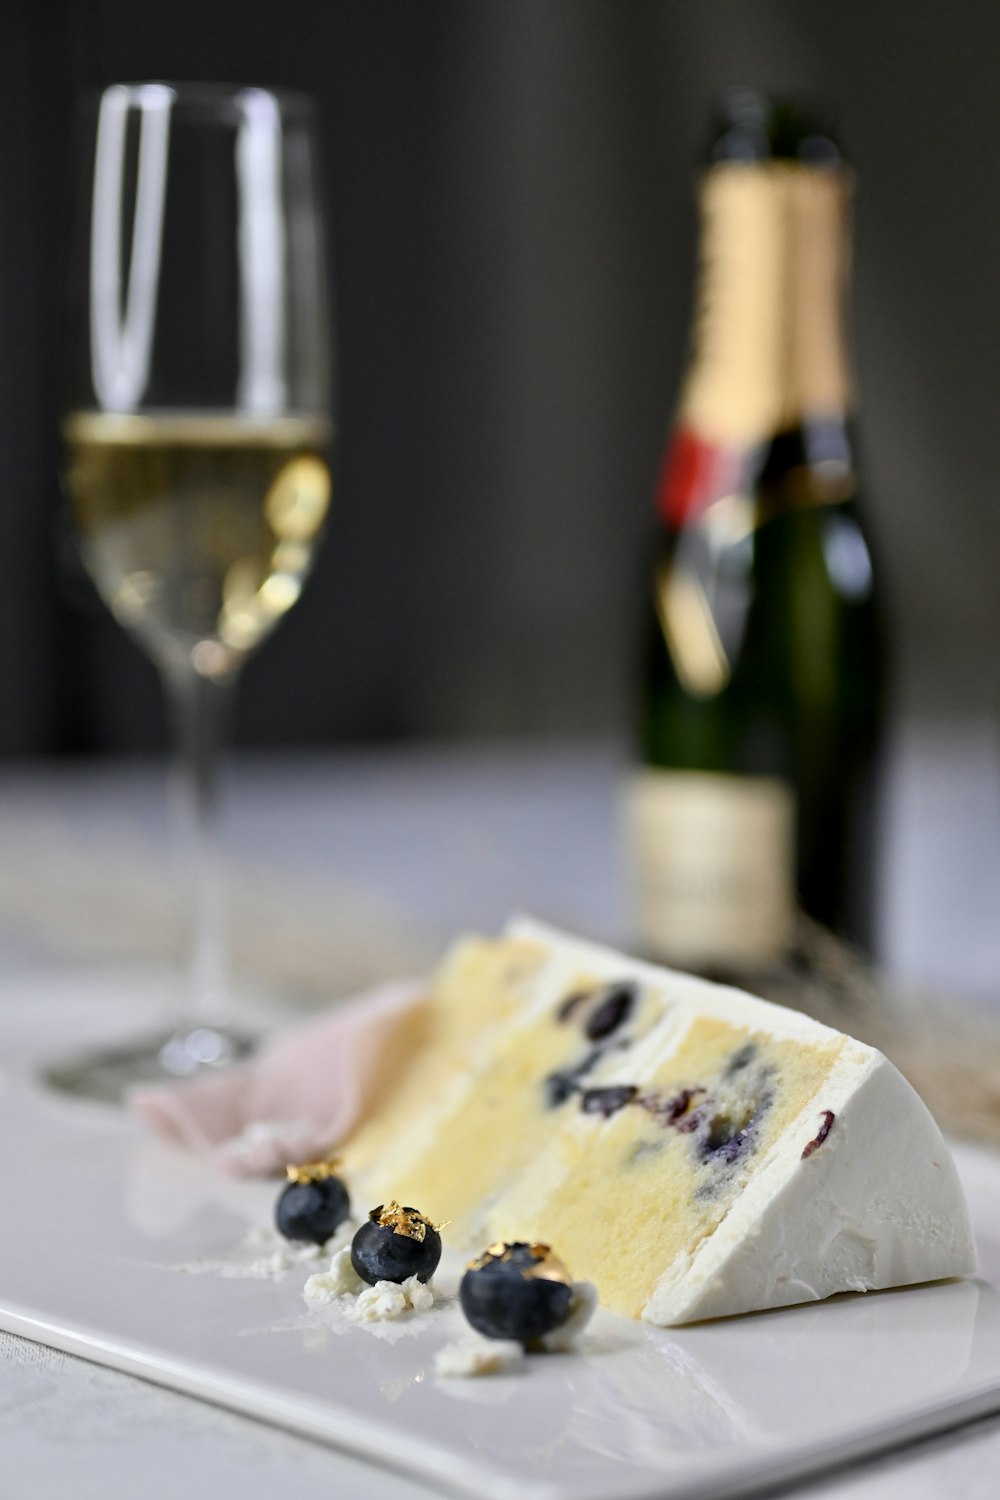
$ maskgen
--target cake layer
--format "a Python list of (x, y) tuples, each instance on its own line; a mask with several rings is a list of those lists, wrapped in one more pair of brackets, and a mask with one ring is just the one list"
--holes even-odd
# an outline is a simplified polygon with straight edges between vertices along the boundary
[(384, 1199), (399, 1197), (392, 1184), (406, 1179), (410, 1158), (422, 1143), (432, 1148), (444, 1124), (466, 1093), (469, 1081), (489, 1065), (493, 1047), (528, 1003), (528, 986), (546, 960), (545, 946), (534, 940), (509, 937), (501, 939), (462, 939), (455, 943), (437, 972), (426, 1003), (409, 1018), (411, 1055), (371, 1114), (351, 1136), (342, 1153), (352, 1181), (378, 1194), (379, 1184), (387, 1184)]
[(395, 1196), (447, 1226), (446, 1240), (472, 1253), (495, 1239), (537, 1239), (553, 1244), (577, 1277), (595, 1282), (604, 1304), (626, 1315), (673, 1323), (965, 1273), (975, 1267), (971, 1233), (959, 1184), (939, 1130), (915, 1093), (880, 1053), (795, 1012), (585, 943), (525, 919), (514, 923), (502, 940), (463, 940), (449, 955), (429, 996), (422, 1043), (393, 1095), (344, 1148), (345, 1173), (374, 1202)]

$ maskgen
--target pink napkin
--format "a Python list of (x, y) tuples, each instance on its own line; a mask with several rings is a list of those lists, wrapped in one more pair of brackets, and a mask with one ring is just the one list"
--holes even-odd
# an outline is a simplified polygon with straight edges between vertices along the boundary
[(271, 1175), (290, 1163), (314, 1159), (336, 1145), (364, 1116), (405, 1058), (417, 1029), (427, 987), (421, 982), (398, 982), (375, 989), (277, 1037), (247, 1063), (185, 1082), (134, 1090), (129, 1102), (137, 1114), (157, 1131), (183, 1143), (225, 1171), (235, 1175)]

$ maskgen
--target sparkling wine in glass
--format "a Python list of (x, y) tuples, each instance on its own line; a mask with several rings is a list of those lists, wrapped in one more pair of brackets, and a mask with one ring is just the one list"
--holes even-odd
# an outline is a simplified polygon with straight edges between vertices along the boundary
[(243, 1049), (225, 984), (221, 899), (214, 835), (220, 743), (226, 702), (241, 666), (299, 596), (321, 534), (330, 499), (331, 375), (322, 223), (318, 204), (315, 129), (311, 104), (301, 96), (217, 85), (150, 83), (112, 86), (82, 107), (81, 152), (63, 348), (62, 471), (85, 565), (107, 606), (159, 668), (174, 723), (192, 920), (191, 971), (186, 1006), (162, 1032), (49, 1073), (78, 1092), (114, 1093), (136, 1080), (223, 1064)]

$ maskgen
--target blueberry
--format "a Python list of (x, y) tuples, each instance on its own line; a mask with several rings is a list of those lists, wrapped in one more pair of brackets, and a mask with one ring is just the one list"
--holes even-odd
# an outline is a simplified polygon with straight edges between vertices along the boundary
[(547, 1076), (544, 1081), (545, 1097), (548, 1107), (553, 1108), (565, 1103), (574, 1093), (578, 1092), (578, 1081), (595, 1067), (603, 1055), (601, 1048), (594, 1048), (572, 1067), (555, 1071)]
[(725, 1077), (729, 1078), (745, 1068), (756, 1058), (757, 1048), (754, 1043), (748, 1042), (738, 1049), (732, 1056), (726, 1069)]
[(736, 1119), (730, 1114), (721, 1111), (710, 1118), (707, 1131), (701, 1144), (701, 1155), (704, 1160), (715, 1159), (730, 1165), (744, 1153), (750, 1137), (750, 1128), (753, 1123), (752, 1115), (744, 1114)]
[(474, 1329), (485, 1337), (514, 1340), (529, 1344), (561, 1325), (568, 1315), (573, 1298), (572, 1281), (565, 1267), (546, 1245), (522, 1242), (494, 1244), (468, 1266), (460, 1284), (459, 1295), (463, 1312)]
[(544, 1083), (546, 1104), (551, 1108), (555, 1108), (565, 1103), (578, 1089), (578, 1085), (570, 1072), (562, 1071), (555, 1071), (547, 1076)]
[(367, 1221), (356, 1232), (351, 1245), (351, 1260), (356, 1273), (371, 1286), (382, 1280), (399, 1284), (415, 1275), (422, 1282), (429, 1282), (441, 1258), (442, 1244), (440, 1235), (434, 1225), (416, 1210), (391, 1201), (372, 1210)]
[(697, 1150), (702, 1161), (725, 1166), (732, 1165), (758, 1148), (761, 1123), (775, 1100), (770, 1068), (759, 1068), (753, 1080), (748, 1080), (742, 1097), (729, 1096), (729, 1102), (707, 1099), (701, 1111), (694, 1112), (702, 1117), (698, 1124)]
[(699, 1128), (703, 1117), (700, 1110), (691, 1108), (693, 1102), (698, 1096), (707, 1093), (703, 1085), (689, 1088), (683, 1088), (672, 1096), (664, 1097), (654, 1090), (638, 1099), (638, 1103), (664, 1126), (674, 1126), (683, 1133), (689, 1133)]
[(631, 1015), (637, 1001), (637, 987), (631, 981), (608, 985), (601, 995), (599, 1003), (587, 1019), (584, 1029), (588, 1038), (593, 1041), (603, 1040), (617, 1030)]
[(586, 990), (577, 990), (572, 992), (561, 1001), (557, 1008), (556, 1016), (561, 1025), (567, 1023), (580, 1006), (590, 998), (590, 992)]
[(608, 1119), (634, 1101), (639, 1093), (636, 1085), (612, 1085), (603, 1087), (587, 1089), (582, 1092), (580, 1107), (583, 1113), (599, 1114)]
[(289, 1240), (320, 1244), (325, 1243), (350, 1213), (349, 1195), (343, 1181), (334, 1174), (331, 1163), (319, 1162), (287, 1168), (289, 1180), (277, 1200), (275, 1212), (276, 1225), (280, 1233)]

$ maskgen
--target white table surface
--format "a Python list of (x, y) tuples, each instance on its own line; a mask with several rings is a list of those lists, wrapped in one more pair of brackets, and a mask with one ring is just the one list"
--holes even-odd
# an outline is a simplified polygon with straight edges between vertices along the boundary
[[(316, 1003), (324, 994), (314, 979), (342, 932), (351, 962), (327, 980), (332, 995), (366, 972), (412, 966), (465, 926), (496, 927), (513, 907), (525, 909), (602, 939), (621, 943), (627, 931), (620, 892), (614, 800), (621, 760), (606, 744), (572, 748), (550, 745), (408, 750), (249, 759), (232, 771), (226, 830), (239, 901), (252, 871), (248, 924), (262, 899), (293, 913), (272, 951), (247, 946), (252, 975), (272, 996), (282, 992), (282, 963), (289, 965), (288, 991)], [(0, 1494), (7, 1498), (167, 1496), (214, 1500), (219, 1496), (424, 1500), (432, 1492), (285, 1433), (0, 1333)], [(161, 766), (9, 768), (0, 779), (0, 969), (0, 998), (11, 979), (140, 957), (145, 943), (159, 962), (169, 945), (157, 907), (163, 884), (142, 885), (136, 874), (162, 859), (166, 813)], [(916, 733), (898, 743), (891, 786), (883, 949), (894, 970), (914, 980), (954, 986), (1000, 1002), (1000, 772), (989, 727), (963, 725), (952, 735)], [(794, 1491), (826, 1500), (992, 1500), (1000, 1491), (1000, 1421), (990, 1420)], [(297, 967), (296, 944), (328, 910), (329, 945), (317, 944), (311, 966)], [(127, 912), (128, 924), (99, 915), (108, 900)], [(89, 893), (94, 908), (81, 923), (71, 913)], [(16, 1233), (16, 1206), (4, 1231)]]

